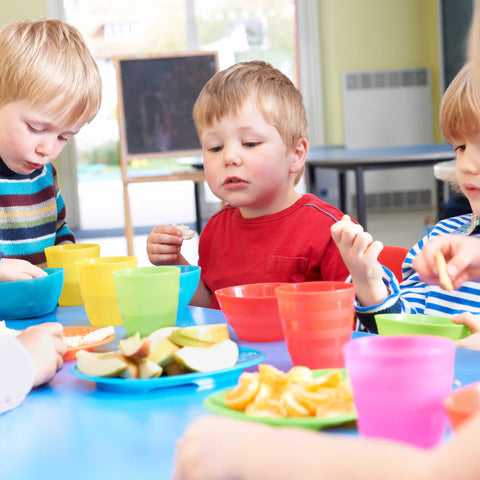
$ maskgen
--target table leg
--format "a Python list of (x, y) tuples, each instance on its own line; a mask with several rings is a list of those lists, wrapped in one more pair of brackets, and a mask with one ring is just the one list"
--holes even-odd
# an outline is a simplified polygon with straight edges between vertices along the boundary
[(362, 225), (365, 230), (367, 230), (366, 213), (366, 202), (364, 188), (364, 170), (362, 166), (357, 166), (355, 169), (356, 191), (357, 205), (357, 214), (358, 216), (357, 221)]
[(200, 234), (202, 228), (201, 217), (200, 200), (201, 202), (200, 195), (200, 186), (198, 182), (194, 182), (194, 195), (195, 201), (196, 223), (196, 229), (198, 234)]
[(305, 172), (306, 189), (308, 193), (312, 193), (316, 195), (318, 194), (315, 190), (316, 186), (315, 175), (315, 166), (311, 165), (307, 163), (306, 165)]
[(444, 189), (445, 188), (444, 183), (442, 180), (436, 179), (436, 194), (437, 200), (437, 222), (444, 218), (444, 204), (445, 200)]
[(340, 210), (344, 213), (347, 213), (347, 201), (346, 178), (346, 172), (344, 171), (339, 171), (338, 174), (339, 199), (339, 206)]

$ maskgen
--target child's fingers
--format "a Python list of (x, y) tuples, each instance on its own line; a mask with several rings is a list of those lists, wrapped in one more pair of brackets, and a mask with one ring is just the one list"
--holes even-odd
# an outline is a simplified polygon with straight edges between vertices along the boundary
[(462, 324), (466, 326), (470, 329), (472, 334), (480, 332), (480, 318), (468, 312), (465, 312), (451, 317), (452, 322), (458, 324)]
[(358, 254), (363, 256), (372, 244), (373, 242), (373, 237), (367, 232), (362, 231), (356, 235), (352, 244), (352, 250)]
[(337, 245), (343, 245), (347, 247), (352, 246), (356, 236), (363, 232), (363, 228), (360, 224), (355, 224), (352, 222), (342, 220), (332, 225), (331, 230), (331, 234), (333, 239)]
[(455, 341), (456, 346), (462, 348), (466, 348), (476, 350), (480, 350), (480, 333), (476, 333), (466, 337), (466, 338)]
[(366, 252), (369, 259), (373, 260), (377, 260), (380, 253), (383, 250), (384, 246), (382, 242), (377, 240), (370, 243), (370, 244), (367, 248), (367, 252)]

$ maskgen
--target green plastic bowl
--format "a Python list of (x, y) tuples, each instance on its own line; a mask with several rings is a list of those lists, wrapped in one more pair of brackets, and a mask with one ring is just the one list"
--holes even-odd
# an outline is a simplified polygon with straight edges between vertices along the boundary
[(442, 336), (454, 340), (465, 338), (471, 333), (469, 328), (464, 325), (458, 325), (454, 323), (447, 317), (434, 316), (419, 314), (377, 314), (375, 318), (380, 335), (401, 335), (418, 334)]

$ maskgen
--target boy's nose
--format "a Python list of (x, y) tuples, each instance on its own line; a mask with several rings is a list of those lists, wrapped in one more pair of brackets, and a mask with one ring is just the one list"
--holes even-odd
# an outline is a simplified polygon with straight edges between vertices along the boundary
[(480, 150), (472, 148), (467, 148), (466, 150), (460, 158), (457, 157), (457, 165), (460, 170), (467, 173), (472, 174), (480, 174)]
[(48, 156), (52, 154), (55, 148), (56, 144), (56, 139), (45, 139), (47, 138), (41, 140), (36, 147), (35, 151), (39, 155), (44, 156)]
[(238, 150), (238, 149), (235, 148), (231, 146), (229, 147), (225, 147), (224, 150), (224, 160), (225, 166), (236, 165), (240, 164), (241, 162), (241, 156)]

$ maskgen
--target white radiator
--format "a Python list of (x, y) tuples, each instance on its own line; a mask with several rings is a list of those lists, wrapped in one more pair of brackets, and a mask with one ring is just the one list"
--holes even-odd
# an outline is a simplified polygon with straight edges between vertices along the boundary
[[(430, 73), (427, 68), (420, 69), (354, 72), (343, 73), (343, 102), (345, 147), (353, 149), (404, 145), (433, 144), (433, 121)], [(435, 197), (433, 193), (435, 185), (432, 167), (423, 168), (406, 168), (371, 171), (365, 175), (365, 190), (367, 194), (367, 202), (371, 210), (385, 210), (401, 208), (424, 208), (430, 206)], [(347, 186), (349, 194), (349, 208), (354, 208), (354, 184), (353, 175), (349, 175)]]

